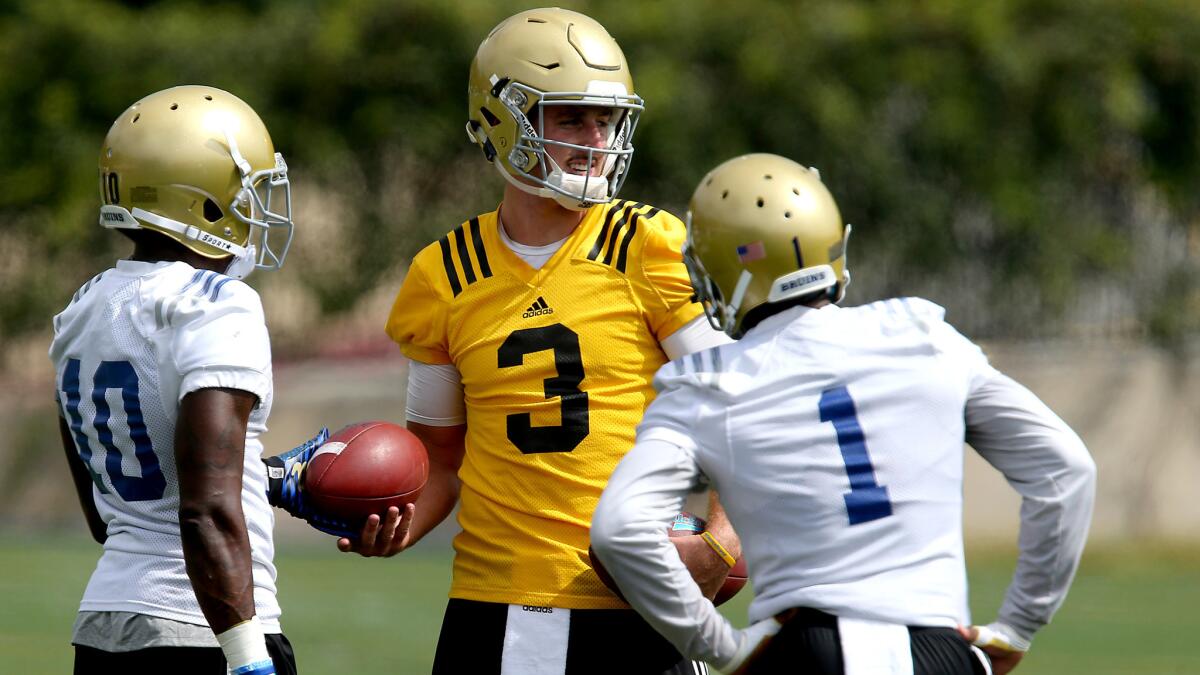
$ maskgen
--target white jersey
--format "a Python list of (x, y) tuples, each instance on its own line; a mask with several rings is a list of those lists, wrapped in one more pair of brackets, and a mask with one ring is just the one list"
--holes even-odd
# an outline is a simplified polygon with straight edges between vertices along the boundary
[[(645, 414), (635, 447), (613, 474), (593, 521), (593, 542), (610, 551), (604, 561), (634, 605), (687, 655), (720, 663), (732, 655), (737, 639), (731, 626), (700, 595), (657, 527), (681, 507), (685, 492), (708, 481), (715, 488), (741, 542), (755, 592), (749, 619), (756, 622), (793, 607), (815, 608), (838, 616), (907, 625), (951, 627), (970, 624), (962, 535), (962, 483), (964, 438), (1007, 475), (1023, 495), (1022, 558), (1000, 618), (1031, 636), (1061, 603), (1080, 556), (1090, 517), (1093, 478), (1091, 460), (1078, 437), (1031, 393), (990, 366), (980, 349), (943, 321), (943, 309), (924, 300), (908, 298), (855, 307), (793, 308), (768, 318), (736, 343), (666, 363), (655, 378), (660, 393)], [(670, 592), (653, 580), (674, 576)]]
[(256, 612), (266, 632), (280, 632), (272, 538), (273, 514), (266, 498), (266, 476), (260, 460), (263, 450), (259, 437), (265, 431), (272, 400), (272, 375), (269, 339), (258, 294), (244, 283), (214, 272), (197, 270), (184, 263), (121, 261), (83, 286), (63, 312), (54, 318), (54, 339), (49, 353), (55, 366), (60, 407), (80, 455), (92, 476), (94, 502), (108, 529), (103, 553), (83, 595), (79, 611), (129, 612), (207, 626), (185, 570), (178, 515), (180, 500), (174, 452), (174, 437), (179, 403), (185, 394), (202, 388), (225, 387), (256, 394), (260, 402), (250, 415), (245, 445), (242, 502), (250, 543)]

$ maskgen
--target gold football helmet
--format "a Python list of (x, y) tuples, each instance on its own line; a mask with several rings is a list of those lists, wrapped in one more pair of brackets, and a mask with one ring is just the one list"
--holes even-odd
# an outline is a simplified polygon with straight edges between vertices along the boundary
[(104, 141), (99, 162), (102, 201), (100, 224), (110, 228), (155, 230), (208, 258), (234, 256), (227, 274), (243, 277), (255, 268), (276, 269), (282, 265), (292, 238), (291, 196), (286, 163), (274, 147), (263, 122), (249, 105), (230, 93), (212, 87), (188, 85), (161, 90), (133, 104), (113, 124)]
[(687, 238), (683, 255), (697, 296), (714, 327), (736, 337), (744, 331), (743, 322), (749, 312), (763, 305), (812, 295), (826, 289), (834, 303), (841, 300), (850, 278), (846, 265), (846, 246), (851, 228), (843, 223), (836, 203), (816, 171), (779, 156), (768, 154), (748, 154), (725, 162), (705, 176), (692, 197), (687, 215)]
[[(554, 199), (567, 208), (580, 209), (613, 200), (626, 176), (633, 152), (632, 138), (644, 101), (633, 93), (633, 84), (625, 58), (618, 44), (597, 21), (577, 12), (556, 8), (522, 11), (499, 24), (480, 45), (470, 69), (467, 136), (482, 148), (485, 156), (510, 183), (527, 192)], [(542, 110), (548, 105), (598, 105), (613, 110), (607, 145), (602, 149), (545, 139)], [(602, 160), (601, 177), (572, 174), (556, 164), (545, 149), (549, 144), (588, 152), (587, 160)]]

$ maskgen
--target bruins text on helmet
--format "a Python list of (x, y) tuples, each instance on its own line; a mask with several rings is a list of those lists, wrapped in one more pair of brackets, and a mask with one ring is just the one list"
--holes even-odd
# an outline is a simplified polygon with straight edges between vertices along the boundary
[(108, 228), (153, 230), (171, 238), (195, 252), (208, 258), (234, 257), (227, 274), (242, 278), (255, 268), (276, 269), (282, 265), (292, 238), (291, 196), (286, 163), (274, 147), (263, 122), (249, 105), (230, 93), (212, 87), (188, 85), (169, 88), (150, 95), (131, 105), (113, 124), (104, 141), (99, 162), (102, 200), (100, 224)]
[[(633, 93), (633, 83), (625, 57), (616, 42), (598, 22), (582, 14), (554, 7), (520, 12), (496, 26), (480, 46), (470, 69), (467, 134), (510, 183), (529, 193), (554, 199), (565, 207), (578, 210), (613, 199), (625, 179), (633, 152), (632, 138), (644, 101)], [(546, 139), (542, 111), (548, 105), (585, 105), (612, 109), (607, 144), (601, 149)], [(579, 175), (564, 170), (546, 152), (548, 144), (586, 152), (589, 165), (597, 159), (602, 167), (601, 176)]]
[(850, 278), (846, 263), (846, 245), (852, 227), (843, 224), (838, 207), (816, 171), (773, 154), (747, 154), (721, 164), (704, 177), (691, 199), (687, 216), (687, 238), (683, 255), (697, 296), (713, 326), (736, 337), (747, 328), (746, 316), (761, 305), (802, 298), (825, 290), (833, 301), (840, 301)]

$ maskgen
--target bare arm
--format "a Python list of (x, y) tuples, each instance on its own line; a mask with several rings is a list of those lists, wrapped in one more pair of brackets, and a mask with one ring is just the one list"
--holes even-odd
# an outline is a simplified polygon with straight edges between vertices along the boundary
[(180, 528), (187, 573), (202, 611), (214, 632), (219, 634), (255, 615), (250, 547), (241, 501), (241, 494), (246, 430), (250, 413), (258, 398), (251, 393), (234, 389), (212, 388), (197, 390), (186, 395), (181, 402), (175, 438), (175, 455), (180, 486)]
[(91, 535), (96, 542), (102, 544), (106, 541), (107, 536), (106, 525), (99, 514), (93, 498), (93, 482), (79, 455), (66, 420), (60, 416), (59, 424), (62, 446), (65, 453), (75, 489)]
[[(730, 565), (706, 542), (699, 536), (691, 537), (675, 537), (670, 540), (676, 547), (682, 560), (705, 595), (710, 599), (714, 598), (724, 582), (730, 570)], [(728, 520), (715, 491), (709, 491), (709, 508), (706, 528), (735, 560), (741, 555), (740, 541)]]
[(718, 493), (714, 490), (709, 491), (709, 509), (707, 519), (707, 528), (735, 559), (741, 556), (741, 545), (740, 540), (728, 519), (723, 507), (720, 502)]
[(413, 545), (443, 521), (452, 511), (459, 497), (461, 483), (458, 474), (465, 452), (466, 425), (444, 426), (430, 426), (409, 421), (406, 427), (423, 442), (429, 455), (430, 469), (428, 481), (417, 502), (403, 513), (393, 506), (384, 518), (370, 516), (358, 541), (343, 538), (338, 540), (338, 548), (344, 552), (354, 551), (366, 557), (391, 556)]

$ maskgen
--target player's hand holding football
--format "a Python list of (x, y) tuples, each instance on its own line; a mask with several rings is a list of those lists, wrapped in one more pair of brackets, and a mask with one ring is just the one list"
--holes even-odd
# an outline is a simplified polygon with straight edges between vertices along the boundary
[(731, 568), (727, 561), (720, 557), (701, 536), (677, 536), (669, 539), (675, 546), (682, 561), (705, 596), (712, 600), (721, 588)]
[(364, 557), (390, 557), (406, 549), (411, 543), (408, 534), (415, 508), (415, 504), (408, 504), (402, 509), (395, 506), (390, 507), (384, 516), (372, 515), (368, 517), (357, 539), (346, 537), (339, 538), (337, 545), (342, 552), (355, 552)]
[(993, 675), (1005, 675), (1013, 670), (1022, 659), (1029, 646), (1029, 641), (1016, 635), (1010, 627), (1000, 623), (993, 623), (983, 626), (958, 627), (959, 633), (972, 644), (981, 648), (991, 658)]
[(353, 533), (348, 521), (317, 512), (306, 498), (304, 489), (305, 471), (314, 454), (330, 437), (328, 427), (323, 427), (314, 437), (286, 452), (262, 459), (268, 474), (268, 500), (270, 504), (283, 509), (293, 516), (305, 520), (316, 529), (337, 536), (347, 536)]

